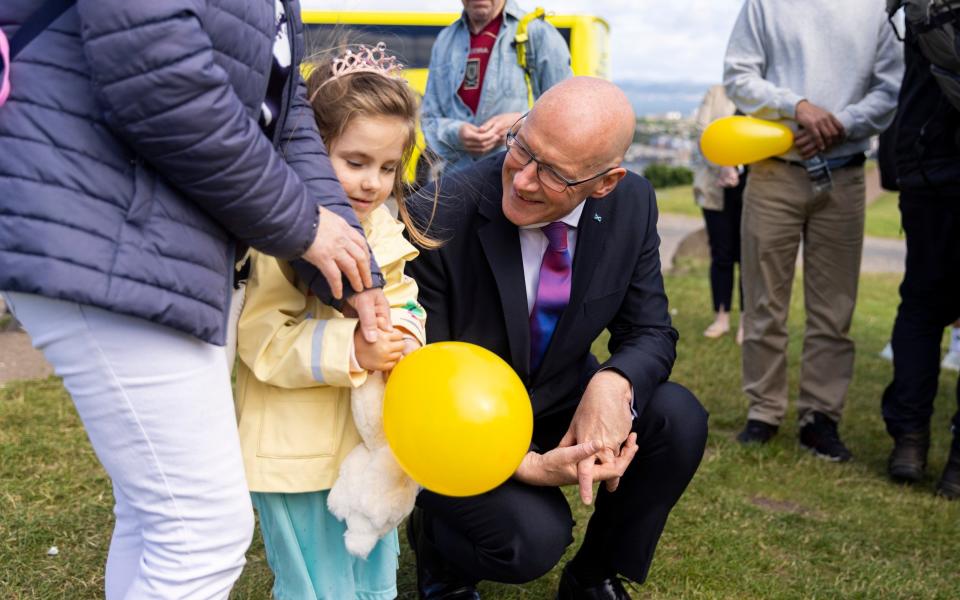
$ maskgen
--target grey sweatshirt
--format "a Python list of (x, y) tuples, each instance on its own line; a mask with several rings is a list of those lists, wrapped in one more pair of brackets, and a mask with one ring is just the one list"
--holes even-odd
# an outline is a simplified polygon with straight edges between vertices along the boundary
[[(802, 98), (833, 113), (845, 127), (847, 140), (825, 153), (827, 158), (847, 155), (867, 150), (870, 137), (883, 131), (893, 120), (903, 68), (902, 49), (886, 17), (883, 0), (745, 0), (728, 43), (724, 65), (724, 84), (727, 94), (742, 112), (759, 118), (781, 121), (796, 131), (795, 106)], [(796, 150), (792, 149), (783, 157), (797, 160)]]

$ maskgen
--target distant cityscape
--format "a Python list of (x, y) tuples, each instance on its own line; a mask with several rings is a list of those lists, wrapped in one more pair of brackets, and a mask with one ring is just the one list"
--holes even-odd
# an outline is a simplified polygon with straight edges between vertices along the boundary
[(713, 84), (692, 82), (655, 82), (617, 81), (618, 85), (626, 92), (638, 117), (638, 123), (634, 141), (625, 161), (627, 167), (641, 174), (648, 164), (657, 163), (691, 168), (695, 157), (696, 144), (693, 117), (707, 89)]

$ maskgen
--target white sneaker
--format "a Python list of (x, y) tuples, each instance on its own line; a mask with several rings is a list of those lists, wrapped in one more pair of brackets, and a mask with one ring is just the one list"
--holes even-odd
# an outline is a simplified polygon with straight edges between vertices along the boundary
[(893, 353), (892, 346), (890, 342), (888, 342), (879, 354), (879, 357), (888, 361), (893, 361)]
[(948, 351), (944, 357), (940, 365), (942, 369), (946, 369), (954, 371), (960, 371), (960, 352), (956, 351)]

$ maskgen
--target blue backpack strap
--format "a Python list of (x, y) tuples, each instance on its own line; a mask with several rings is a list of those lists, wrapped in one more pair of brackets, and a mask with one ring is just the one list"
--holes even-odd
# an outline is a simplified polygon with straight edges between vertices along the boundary
[(46, 0), (41, 7), (27, 18), (10, 40), (10, 61), (28, 45), (54, 21), (76, 2), (76, 0)]

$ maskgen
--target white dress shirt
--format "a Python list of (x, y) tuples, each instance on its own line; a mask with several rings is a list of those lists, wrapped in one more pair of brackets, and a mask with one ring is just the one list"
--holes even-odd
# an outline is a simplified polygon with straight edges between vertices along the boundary
[[(528, 308), (528, 315), (532, 313), (536, 297), (539, 281), (539, 276), (543, 257), (549, 245), (548, 239), (541, 228), (549, 223), (540, 223), (519, 228), (519, 233)], [(585, 202), (583, 201), (564, 217), (559, 220), (569, 226), (567, 231), (568, 249), (572, 261), (575, 249), (577, 237), (577, 228)]]

